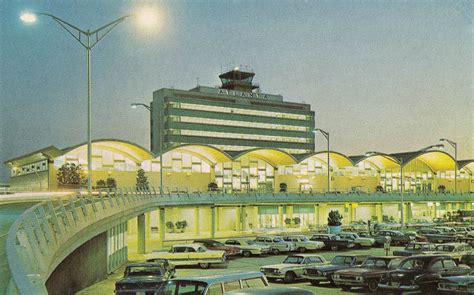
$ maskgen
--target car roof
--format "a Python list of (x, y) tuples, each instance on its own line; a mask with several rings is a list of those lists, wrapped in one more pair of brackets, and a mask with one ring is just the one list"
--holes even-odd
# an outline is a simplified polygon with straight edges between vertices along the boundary
[(290, 294), (301, 295), (305, 295), (314, 294), (314, 293), (308, 290), (303, 289), (294, 287), (260, 287), (258, 288), (248, 288), (235, 290), (224, 293), (227, 294), (237, 295), (256, 294), (266, 294), (283, 295)]
[(212, 243), (217, 242), (219, 241), (208, 239), (197, 239), (192, 241), (194, 242), (192, 243)]
[(198, 281), (205, 282), (209, 284), (217, 283), (221, 282), (232, 281), (243, 279), (247, 279), (265, 277), (261, 272), (252, 271), (254, 272), (240, 272), (220, 274), (213, 274), (201, 276), (198, 275), (194, 276), (189, 276), (172, 279), (171, 281)]
[(288, 257), (322, 257), (321, 255), (317, 254), (292, 254), (288, 255)]
[(393, 259), (402, 258), (404, 257), (396, 256), (370, 256), (367, 258), (383, 259), (391, 259), (389, 260)]
[(176, 244), (172, 246), (173, 248), (176, 247), (188, 247), (197, 248), (202, 246), (202, 244), (196, 243), (193, 243), (189, 244)]
[(369, 254), (338, 254), (333, 257), (368, 257), (372, 255)]
[(413, 255), (405, 258), (406, 260), (411, 259), (429, 260), (431, 260), (437, 258), (452, 258), (451, 256), (447, 255)]
[(151, 262), (147, 263), (135, 263), (127, 264), (126, 268), (127, 267), (140, 267), (151, 266), (155, 266), (162, 267), (163, 265), (162, 263), (158, 263)]

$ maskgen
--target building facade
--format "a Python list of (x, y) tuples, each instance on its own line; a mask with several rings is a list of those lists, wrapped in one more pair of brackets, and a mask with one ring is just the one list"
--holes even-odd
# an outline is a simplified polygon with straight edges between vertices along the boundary
[(314, 114), (309, 105), (283, 101), (283, 96), (262, 93), (258, 91), (258, 85), (252, 83), (254, 73), (234, 69), (219, 76), (222, 82), (221, 88), (199, 86), (190, 90), (161, 89), (153, 93), (153, 100), (151, 104), (151, 150), (157, 154), (183, 144), (201, 144), (210, 145), (231, 154), (257, 148), (277, 148), (292, 154), (302, 154), (314, 152)]

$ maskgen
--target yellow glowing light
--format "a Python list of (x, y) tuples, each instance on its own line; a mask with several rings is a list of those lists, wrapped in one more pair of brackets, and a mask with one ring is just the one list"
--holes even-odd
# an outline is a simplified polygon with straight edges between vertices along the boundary
[(136, 14), (138, 21), (139, 22), (141, 26), (148, 27), (156, 27), (158, 23), (158, 14), (156, 10), (157, 9), (149, 8), (143, 8)]
[(26, 23), (32, 23), (36, 22), (37, 18), (36, 15), (30, 12), (25, 12), (21, 14), (20, 17), (21, 20)]

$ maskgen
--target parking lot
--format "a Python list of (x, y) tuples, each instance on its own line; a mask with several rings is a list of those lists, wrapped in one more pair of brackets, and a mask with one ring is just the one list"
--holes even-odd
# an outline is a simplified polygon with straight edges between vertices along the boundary
[[(176, 277), (181, 277), (195, 275), (202, 275), (216, 273), (250, 271), (259, 271), (261, 266), (280, 263), (285, 259), (287, 255), (267, 255), (265, 256), (255, 256), (247, 258), (239, 256), (229, 258), (228, 263), (226, 267), (219, 267), (213, 266), (209, 269), (204, 270), (197, 267), (177, 267), (176, 273)], [(124, 267), (111, 274), (107, 279), (79, 292), (78, 294), (113, 294), (115, 281), (121, 278)], [(307, 282), (301, 281), (290, 285), (310, 290), (316, 294), (366, 294), (366, 290), (354, 288), (351, 291), (347, 292), (333, 286), (323, 284), (317, 287), (312, 286)], [(313, 253), (322, 255), (325, 259), (329, 261), (335, 256), (339, 254), (358, 254), (385, 255), (384, 248), (371, 248), (369, 249), (362, 249), (346, 251), (316, 251)], [(283, 282), (278, 281), (270, 285), (284, 285)], [(394, 249), (403, 249), (403, 247), (391, 247), (390, 255)]]

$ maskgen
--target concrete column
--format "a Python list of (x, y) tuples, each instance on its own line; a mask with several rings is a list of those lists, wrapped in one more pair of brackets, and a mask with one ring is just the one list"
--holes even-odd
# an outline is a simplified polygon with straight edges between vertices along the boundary
[(293, 206), (291, 205), (287, 205), (286, 208), (286, 218), (288, 218), (293, 219)]
[(383, 206), (380, 202), (379, 204), (375, 204), (375, 210), (377, 218), (378, 223), (383, 221)]
[(158, 249), (163, 249), (163, 245), (165, 238), (166, 227), (165, 222), (165, 208), (159, 208), (158, 213)]
[(211, 238), (215, 238), (216, 237), (217, 227), (217, 208), (213, 206), (212, 208), (211, 206), (211, 228), (210, 230), (211, 234)]
[(145, 215), (145, 232), (146, 238), (147, 240), (151, 239), (151, 231), (150, 212), (146, 212)]
[(278, 207), (278, 227), (283, 228), (284, 224), (283, 215), (283, 206), (281, 205), (279, 206)]
[(242, 219), (241, 217), (242, 222), (241, 229), (242, 231), (246, 231), (247, 229), (247, 208), (244, 206), (242, 206), (241, 209), (241, 215)]
[(356, 220), (356, 209), (358, 205), (357, 203), (352, 203), (350, 207), (350, 214), (351, 212), (350, 216), (350, 220), (351, 222)]
[(319, 227), (320, 225), (320, 206), (318, 205), (314, 205), (315, 218), (314, 218), (316, 223), (316, 227)]
[(319, 207), (319, 217), (318, 215), (319, 225), (321, 226), (325, 224), (327, 224), (327, 209), (326, 204), (320, 204)]
[(194, 210), (194, 234), (195, 236), (199, 236), (200, 226), (199, 220), (200, 220), (199, 216), (200, 212), (199, 207), (195, 207)]
[(145, 254), (145, 244), (146, 240), (145, 227), (146, 223), (145, 222), (145, 216), (146, 215), (142, 214), (137, 216), (137, 253), (140, 254)]
[(237, 231), (237, 232), (241, 230), (241, 210), (240, 206), (239, 206), (235, 208), (235, 218), (236, 216), (235, 225), (235, 231)]
[(222, 214), (221, 215), (222, 207), (216, 207), (216, 215), (215, 219), (216, 223), (216, 231), (222, 230), (221, 229), (220, 218)]
[(413, 203), (409, 202), (410, 203), (406, 203), (406, 206), (404, 211), (406, 216), (405, 221), (407, 223), (411, 222), (413, 218)]
[(128, 220), (128, 233), (131, 234), (136, 234), (137, 232), (137, 219), (135, 218), (133, 218)]

